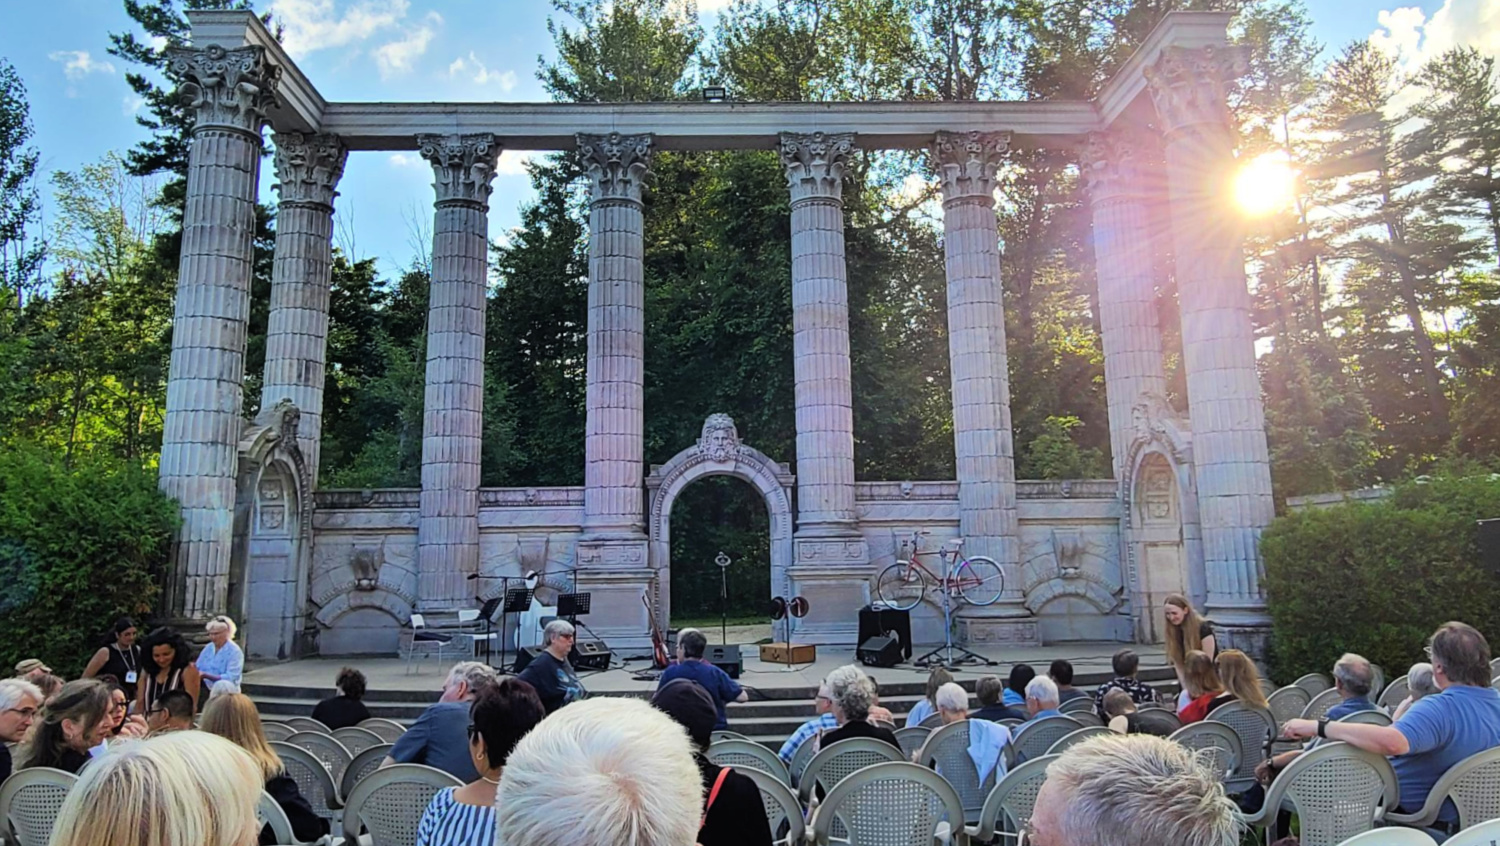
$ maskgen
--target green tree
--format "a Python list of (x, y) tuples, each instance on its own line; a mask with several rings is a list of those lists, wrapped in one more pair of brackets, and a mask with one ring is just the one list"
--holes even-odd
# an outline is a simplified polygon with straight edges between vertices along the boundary
[(25, 86), (12, 65), (0, 58), (0, 294), (7, 302), (5, 308), (22, 303), (24, 289), (34, 285), (45, 254), (44, 244), (28, 233), (28, 229), (37, 223), (40, 215), (40, 198), (34, 183), (39, 155), (35, 149), (27, 146), (34, 133), (30, 118)]
[(1500, 86), (1497, 82), (1494, 57), (1481, 55), (1475, 48), (1455, 48), (1427, 63), (1414, 81), (1422, 95), (1411, 109), (1411, 116), (1424, 124), (1411, 134), (1410, 145), (1427, 163), (1435, 179), (1433, 196), (1436, 210), (1445, 217), (1467, 218), (1476, 222), (1487, 232), (1491, 259), (1500, 263)]

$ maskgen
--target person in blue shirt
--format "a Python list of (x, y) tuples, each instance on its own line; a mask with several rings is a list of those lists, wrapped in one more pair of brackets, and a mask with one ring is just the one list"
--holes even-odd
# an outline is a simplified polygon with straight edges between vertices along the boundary
[(748, 700), (748, 695), (739, 684), (730, 678), (726, 672), (703, 659), (707, 643), (706, 637), (697, 629), (684, 629), (678, 634), (677, 643), (678, 662), (664, 671), (659, 680), (658, 690), (675, 679), (686, 679), (696, 682), (708, 692), (714, 701), (718, 715), (714, 730), (728, 729), (726, 702), (744, 702)]
[(471, 703), (483, 689), (496, 684), (496, 675), (493, 669), (483, 663), (469, 661), (455, 664), (446, 679), (440, 700), (426, 708), (418, 718), (396, 742), (379, 766), (383, 767), (398, 763), (419, 763), (447, 772), (467, 784), (479, 778), (470, 744), (469, 733)]
[[(1491, 648), (1481, 633), (1462, 622), (1448, 622), (1431, 636), (1427, 649), (1440, 693), (1419, 700), (1391, 727), (1299, 719), (1286, 722), (1282, 736), (1289, 738), (1325, 737), (1390, 757), (1400, 788), (1399, 809), (1412, 814), (1423, 807), (1433, 786), (1447, 770), (1467, 757), (1500, 746), (1500, 692), (1489, 687)], [(1438, 818), (1442, 823), (1456, 820), (1456, 809), (1446, 801)]]
[(1008, 678), (1006, 688), (1003, 694), (1002, 704), (1013, 707), (1024, 707), (1026, 703), (1026, 688), (1037, 673), (1030, 665), (1022, 663), (1014, 666)]
[(905, 723), (906, 727), (919, 726), (932, 715), (937, 713), (935, 702), (936, 692), (943, 684), (952, 683), (954, 679), (950, 672), (941, 666), (930, 671), (924, 688), (924, 698), (915, 703), (907, 716)]
[(790, 765), (795, 754), (802, 744), (810, 740), (821, 732), (827, 732), (839, 726), (831, 711), (831, 693), (825, 679), (820, 685), (814, 701), (814, 709), (816, 716), (802, 724), (788, 739), (778, 751), (778, 757), (786, 764)]
[(1059, 692), (1055, 682), (1049, 676), (1036, 676), (1026, 685), (1026, 708), (1032, 720), (1037, 720), (1052, 716), (1059, 716)]
[(236, 626), (228, 616), (218, 615), (208, 622), (206, 628), (211, 642), (201, 650), (195, 663), (203, 684), (210, 687), (220, 680), (233, 682), (237, 687), (243, 681), (244, 653), (234, 641)]

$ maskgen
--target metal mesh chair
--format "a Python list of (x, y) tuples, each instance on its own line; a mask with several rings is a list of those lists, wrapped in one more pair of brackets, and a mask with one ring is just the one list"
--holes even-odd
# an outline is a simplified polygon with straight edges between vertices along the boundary
[(1278, 689), (1268, 696), (1268, 708), (1279, 725), (1289, 720), (1300, 717), (1312, 699), (1312, 695), (1302, 688), (1295, 685), (1289, 685)]
[(1241, 754), (1239, 764), (1232, 778), (1226, 781), (1226, 789), (1235, 792), (1247, 789), (1255, 783), (1254, 769), (1265, 759), (1271, 740), (1277, 736), (1278, 728), (1274, 718), (1268, 710), (1255, 708), (1243, 702), (1233, 701), (1220, 706), (1208, 715), (1208, 720), (1223, 723), (1235, 731), (1241, 742)]
[(712, 732), (710, 736), (710, 743), (716, 743), (720, 741), (733, 739), (736, 740), (751, 740), (748, 736), (737, 732), (725, 730), (718, 730)]
[(931, 846), (941, 823), (956, 824), (963, 814), (961, 800), (952, 786), (930, 769), (908, 762), (887, 762), (865, 767), (840, 781), (829, 793), (812, 818), (811, 841), (818, 846), (827, 846), (840, 828), (844, 828), (849, 846)]
[(1451, 799), (1458, 810), (1460, 828), (1467, 828), (1485, 820), (1500, 819), (1500, 746), (1471, 756), (1454, 765), (1439, 779), (1430, 792), (1423, 808), (1411, 814), (1386, 813), (1387, 821), (1415, 827), (1429, 827), (1435, 822), (1446, 799)]
[(801, 775), (817, 751), (817, 745), (814, 741), (814, 737), (807, 737), (794, 751), (788, 768), (791, 779), (791, 786), (795, 787), (799, 785)]
[(1104, 727), (1104, 720), (1093, 711), (1084, 711), (1069, 713), (1068, 716), (1078, 721), (1085, 727)]
[(283, 741), (299, 730), (283, 722), (263, 722), (263, 731), (267, 740), (272, 740)]
[(441, 790), (448, 787), (462, 787), (462, 782), (446, 772), (420, 764), (397, 764), (379, 770), (363, 779), (355, 788), (348, 800), (343, 816), (343, 830), (351, 835), (364, 826), (370, 838), (370, 846), (409, 846), (416, 841), (419, 822), (431, 799)]
[(1465, 830), (1445, 841), (1445, 846), (1497, 846), (1500, 842), (1500, 820), (1493, 820)]
[(1495, 658), (1490, 663), (1490, 671), (1495, 674), (1500, 675), (1500, 658)]
[(1083, 727), (1082, 723), (1073, 717), (1065, 716), (1052, 716), (1028, 722), (1017, 731), (1012, 739), (1009, 756), (1007, 763), (1011, 766), (1045, 754), (1052, 745), (1066, 735)]
[(0, 787), (0, 822), (8, 821), (19, 846), (47, 846), (59, 811), (69, 791), (77, 780), (77, 776), (62, 770), (40, 767), (15, 772)]
[(338, 811), (344, 807), (337, 785), (327, 766), (313, 754), (300, 747), (281, 741), (272, 741), (268, 744), (280, 757), (286, 772), (296, 783), (300, 792), (307, 800), (316, 814), (332, 823), (340, 818)]
[(302, 846), (306, 842), (298, 840), (295, 836), (290, 822), (284, 811), (274, 798), (263, 790), (256, 809), (258, 819), (263, 826), (269, 825), (273, 833), (274, 843), (280, 846)]
[(1095, 736), (1112, 734), (1110, 729), (1100, 726), (1087, 726), (1069, 733), (1058, 740), (1047, 750), (1046, 755), (1057, 755), (1074, 745)]
[(1500, 675), (1498, 675), (1492, 679), (1491, 683), (1491, 687), (1496, 690), (1500, 692)]
[[(1003, 761), (998, 760), (982, 782), (977, 769), (969, 753), (971, 720), (962, 720), (950, 724), (932, 732), (917, 754), (916, 763), (933, 768), (954, 788), (960, 798), (966, 822), (977, 821), (987, 796), (994, 786), (997, 778), (1004, 774)], [(1003, 747), (996, 753), (1003, 759)]]
[(1071, 715), (1079, 713), (1094, 713), (1093, 701), (1091, 697), (1085, 696), (1070, 699), (1059, 706), (1060, 713)]
[(1426, 833), (1418, 830), (1395, 827), (1385, 827), (1372, 830), (1345, 840), (1338, 846), (1436, 846), (1436, 841)]
[(973, 843), (988, 843), (997, 837), (1017, 840), (1021, 828), (1029, 821), (1034, 809), (1037, 796), (1045, 781), (1048, 765), (1057, 760), (1056, 756), (1041, 756), (1021, 764), (1008, 772), (990, 793), (982, 808), (978, 825), (968, 827), (965, 832)]
[(358, 727), (371, 731), (383, 738), (385, 742), (394, 743), (406, 732), (406, 727), (394, 720), (374, 717), (359, 722)]
[(881, 740), (870, 738), (851, 738), (837, 742), (818, 751), (809, 762), (798, 783), (799, 797), (805, 805), (814, 797), (816, 788), (820, 785), (825, 793), (850, 774), (865, 767), (880, 763), (902, 761), (902, 754), (900, 749)]
[(1393, 680), (1379, 695), (1376, 704), (1392, 713), (1409, 694), (1408, 676), (1404, 675)]
[(313, 732), (299, 732), (294, 734), (284, 742), (305, 750), (317, 758), (328, 770), (332, 779), (336, 784), (341, 780), (346, 769), (352, 761), (353, 756), (345, 746), (332, 736)]
[(318, 720), (308, 717), (294, 716), (283, 718), (282, 723), (297, 732), (314, 732), (332, 736), (332, 730), (325, 724)]
[(1306, 690), (1311, 697), (1332, 688), (1332, 682), (1326, 675), (1319, 673), (1310, 673), (1296, 680), (1293, 684)]
[(1331, 688), (1312, 697), (1300, 716), (1303, 719), (1318, 720), (1325, 716), (1330, 709), (1341, 702), (1344, 696), (1338, 689)]
[(1186, 725), (1170, 735), (1169, 739), (1196, 751), (1221, 780), (1227, 780), (1237, 771), (1243, 752), (1243, 745), (1240, 736), (1229, 726), (1218, 722), (1204, 721)]
[(790, 785), (790, 775), (786, 767), (775, 753), (758, 743), (745, 739), (726, 739), (710, 744), (705, 754), (710, 763), (723, 767), (731, 767), (737, 770), (755, 769), (772, 775), (786, 784)]
[(910, 761), (934, 731), (924, 726), (913, 726), (897, 729), (894, 733), (901, 746), (902, 752)]
[(352, 756), (356, 756), (370, 747), (384, 744), (388, 742), (378, 734), (367, 729), (356, 727), (346, 727), (335, 730), (332, 734), (333, 738), (341, 743)]
[(759, 790), (773, 837), (778, 837), (773, 842), (773, 846), (801, 846), (805, 839), (805, 824), (801, 807), (796, 795), (787, 785), (768, 773), (755, 769), (740, 771), (754, 782)]
[(933, 731), (942, 726), (942, 721), (941, 714), (935, 712), (924, 719), (919, 723), (920, 727), (927, 728)]
[(1138, 722), (1143, 729), (1151, 733), (1158, 733), (1162, 735), (1168, 735), (1182, 727), (1181, 719), (1174, 713), (1166, 709), (1157, 707), (1144, 707), (1137, 711)]
[(339, 782), (339, 795), (346, 797), (351, 795), (353, 789), (360, 781), (371, 773), (378, 769), (384, 758), (390, 754), (393, 744), (385, 743), (364, 750), (356, 755), (345, 771)]
[(1393, 808), (1400, 795), (1395, 773), (1386, 757), (1339, 742), (1328, 742), (1301, 754), (1278, 775), (1267, 790), (1263, 807), (1257, 813), (1244, 818), (1247, 824), (1265, 828), (1267, 845), (1276, 838), (1275, 821), (1283, 808), (1296, 812), (1300, 824), (1299, 843), (1303, 846), (1336, 846), (1347, 838), (1372, 829), (1382, 816), (1384, 808)]
[(1337, 722), (1388, 726), (1392, 725), (1392, 718), (1384, 712), (1379, 710), (1366, 710), (1352, 713), (1338, 719)]

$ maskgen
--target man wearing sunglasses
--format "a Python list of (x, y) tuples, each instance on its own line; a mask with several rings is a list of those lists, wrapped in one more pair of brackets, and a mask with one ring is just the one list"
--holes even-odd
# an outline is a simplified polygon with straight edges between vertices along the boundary
[(0, 682), (0, 784), (12, 773), (12, 756), (6, 744), (20, 742), (29, 730), (43, 699), (41, 691), (32, 683), (19, 679), (7, 679)]

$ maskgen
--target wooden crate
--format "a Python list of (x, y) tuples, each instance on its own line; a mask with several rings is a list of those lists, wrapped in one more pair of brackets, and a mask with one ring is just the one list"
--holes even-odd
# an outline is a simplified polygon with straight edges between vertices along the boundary
[(816, 646), (811, 644), (789, 644), (782, 642), (760, 644), (760, 661), (765, 662), (787, 664), (802, 664), (813, 663), (816, 659)]

